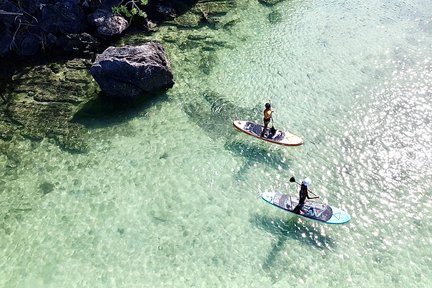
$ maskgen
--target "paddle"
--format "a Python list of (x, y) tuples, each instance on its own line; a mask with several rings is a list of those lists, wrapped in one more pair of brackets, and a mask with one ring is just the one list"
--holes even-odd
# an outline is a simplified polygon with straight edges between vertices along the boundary
[[(294, 182), (299, 185), (301, 186), (301, 184), (297, 182), (296, 181), (293, 175), (289, 180), (290, 182)], [(308, 192), (312, 193), (314, 195), (319, 198), (319, 196), (310, 190), (308, 188)]]
[(270, 133), (273, 135), (275, 135), (277, 130), (274, 128), (273, 116), (273, 114), (271, 119), (272, 121), (272, 127), (270, 129)]

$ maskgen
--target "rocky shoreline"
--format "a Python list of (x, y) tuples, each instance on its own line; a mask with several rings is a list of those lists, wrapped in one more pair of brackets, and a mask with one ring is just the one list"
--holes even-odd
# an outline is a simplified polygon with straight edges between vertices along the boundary
[(4, 0), (0, 5), (0, 57), (9, 55), (28, 56), (37, 55), (41, 53), (90, 53), (98, 50), (97, 48), (108, 42), (114, 37), (121, 35), (131, 25), (140, 29), (144, 32), (156, 30), (158, 25), (164, 21), (176, 18), (195, 5), (197, 1), (190, 0), (180, 1), (150, 0), (147, 5), (142, 7), (146, 17), (134, 17), (128, 18), (120, 14), (113, 14), (113, 8), (123, 3), (123, 0), (65, 0), (61, 1), (51, 0), (32, 0), (26, 1)]
[[(3, 30), (0, 42), (0, 114), (0, 155), (5, 155), (8, 163), (13, 166), (17, 158), (14, 152), (15, 143), (25, 139), (37, 140), (48, 139), (68, 151), (81, 153), (87, 151), (86, 136), (86, 128), (74, 120), (75, 115), (84, 107), (100, 96), (100, 88), (90, 75), (89, 71), (97, 54), (104, 50), (107, 46), (129, 30), (134, 29), (141, 33), (149, 35), (148, 39), (157, 34), (159, 25), (171, 26), (179, 31), (189, 30), (193, 31), (203, 27), (214, 29), (225, 29), (234, 23), (230, 20), (224, 22), (224, 16), (237, 5), (235, 0), (150, 0), (145, 11), (148, 17), (135, 21), (132, 26), (130, 21), (122, 16), (111, 14), (111, 7), (121, 2), (117, 0), (100, 1), (96, 0), (69, 0), (65, 1), (45, 0), (26, 1), (26, 6), (17, 6), (17, 1), (5, 0), (0, 6), (0, 23)], [(177, 41), (176, 45), (186, 45), (195, 41), (208, 42), (207, 38), (190, 34), (186, 41), (167, 39), (167, 42)], [(9, 13), (21, 13), (19, 17), (12, 21), (13, 14), (5, 15), (5, 11)], [(15, 29), (23, 22), (34, 24), (19, 28), (18, 33)], [(75, 23), (74, 19), (80, 19), (86, 23)], [(14, 45), (10, 46), (11, 37), (14, 38)], [(106, 21), (95, 21), (95, 19), (110, 19)], [(215, 39), (213, 45), (219, 45)], [(122, 19), (129, 21), (126, 25)], [(172, 85), (168, 80), (167, 85)]]

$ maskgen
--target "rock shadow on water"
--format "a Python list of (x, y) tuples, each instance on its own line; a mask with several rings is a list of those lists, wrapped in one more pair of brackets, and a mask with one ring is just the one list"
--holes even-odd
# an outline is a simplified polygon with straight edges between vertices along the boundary
[[(276, 268), (278, 259), (283, 251), (288, 251), (287, 241), (291, 239), (296, 240), (302, 244), (307, 245), (320, 250), (333, 250), (335, 247), (335, 243), (331, 237), (321, 234), (319, 230), (307, 222), (303, 223), (299, 223), (299, 218), (294, 216), (294, 218), (286, 220), (278, 219), (264, 215), (255, 214), (251, 217), (250, 222), (260, 229), (273, 235), (278, 240), (271, 248), (262, 266), (263, 270), (267, 273), (274, 283), (278, 281), (278, 272)], [(298, 255), (294, 256), (297, 260)]]
[(144, 115), (149, 108), (154, 106), (159, 107), (163, 102), (168, 101), (168, 97), (167, 93), (162, 93), (155, 95), (142, 95), (145, 97), (139, 97), (135, 99), (119, 99), (107, 96), (100, 92), (99, 96), (94, 100), (87, 103), (74, 117), (74, 121), (88, 128), (105, 128), (112, 125), (124, 123), (136, 117)]

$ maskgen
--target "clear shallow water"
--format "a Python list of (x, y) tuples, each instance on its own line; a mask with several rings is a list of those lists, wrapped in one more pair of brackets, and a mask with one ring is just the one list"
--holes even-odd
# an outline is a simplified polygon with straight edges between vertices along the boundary
[[(46, 141), (36, 145), (26, 142), (21, 144), (25, 153), (16, 169), (4, 167), (0, 198), (0, 286), (11, 287), (207, 287), (283, 287), (301, 284), (306, 287), (428, 287), (432, 279), (431, 226), (431, 170), (432, 68), (430, 52), (432, 47), (432, 15), (428, 1), (299, 2), (291, 1), (269, 8), (252, 1), (237, 8), (229, 17), (240, 20), (232, 29), (224, 32), (204, 29), (197, 33), (225, 42), (219, 49), (203, 51), (193, 45), (180, 51), (175, 43), (166, 46), (172, 60), (177, 83), (167, 96), (154, 100), (154, 104), (131, 116), (114, 119), (85, 119), (89, 125), (90, 153), (83, 155), (67, 154)], [(296, 193), (297, 188), (287, 183), (291, 175), (312, 177), (314, 191), (329, 203), (347, 210), (354, 217), (349, 225), (330, 226), (294, 219), (263, 202), (258, 196), (261, 191), (275, 189)], [(275, 108), (275, 124), (302, 136), (307, 144), (297, 148), (284, 148), (268, 145), (236, 132), (230, 127), (233, 119), (260, 118), (261, 106), (270, 98)], [(280, 13), (280, 23), (269, 24), (268, 13)], [(124, 41), (133, 44), (139, 36)], [(47, 185), (53, 190), (44, 195)]]

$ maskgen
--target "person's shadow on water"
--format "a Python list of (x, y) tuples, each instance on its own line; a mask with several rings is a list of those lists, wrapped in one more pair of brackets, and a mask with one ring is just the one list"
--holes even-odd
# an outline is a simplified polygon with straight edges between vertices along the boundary
[(320, 233), (319, 229), (306, 222), (302, 222), (298, 217), (294, 216), (293, 218), (284, 220), (259, 214), (255, 214), (251, 216), (250, 222), (260, 229), (273, 235), (278, 240), (271, 248), (262, 266), (263, 270), (267, 273), (274, 283), (278, 281), (278, 272), (275, 263), (279, 256), (284, 251), (289, 249), (286, 246), (287, 241), (291, 239), (295, 240), (305, 245), (311, 246), (316, 249), (323, 250), (327, 249), (332, 250), (335, 248), (335, 243), (329, 236), (323, 235)]
[(251, 138), (236, 130), (232, 124), (235, 119), (244, 119), (253, 120), (260, 119), (259, 113), (262, 110), (258, 106), (249, 108), (239, 107), (218, 93), (211, 91), (204, 91), (201, 97), (202, 101), (198, 101), (186, 104), (183, 107), (184, 111), (190, 118), (195, 123), (213, 140), (221, 140), (225, 141), (224, 148), (236, 156), (240, 156), (244, 159), (244, 163), (236, 174), (236, 178), (241, 179), (247, 172), (252, 167), (256, 164), (268, 165), (270, 168), (277, 169), (287, 170), (290, 164), (282, 150), (272, 149), (267, 143), (263, 147), (257, 142), (251, 141)]
[(244, 158), (244, 162), (238, 171), (237, 170), (236, 178), (241, 179), (248, 171), (251, 168), (256, 164), (266, 165), (271, 168), (278, 170), (287, 171), (291, 163), (291, 160), (285, 158), (285, 154), (278, 150), (272, 150), (261, 147), (258, 145), (250, 143), (243, 143), (239, 141), (233, 141), (231, 142), (227, 142), (224, 144), (224, 148), (232, 153), (236, 156), (240, 156)]
[(190, 118), (196, 124), (210, 137), (215, 140), (222, 139), (231, 139), (239, 133), (233, 128), (233, 121), (236, 119), (255, 119), (257, 108), (247, 108), (239, 107), (219, 94), (211, 91), (204, 91), (200, 98), (204, 101), (196, 101), (192, 103), (188, 103), (183, 106), (183, 110)]

